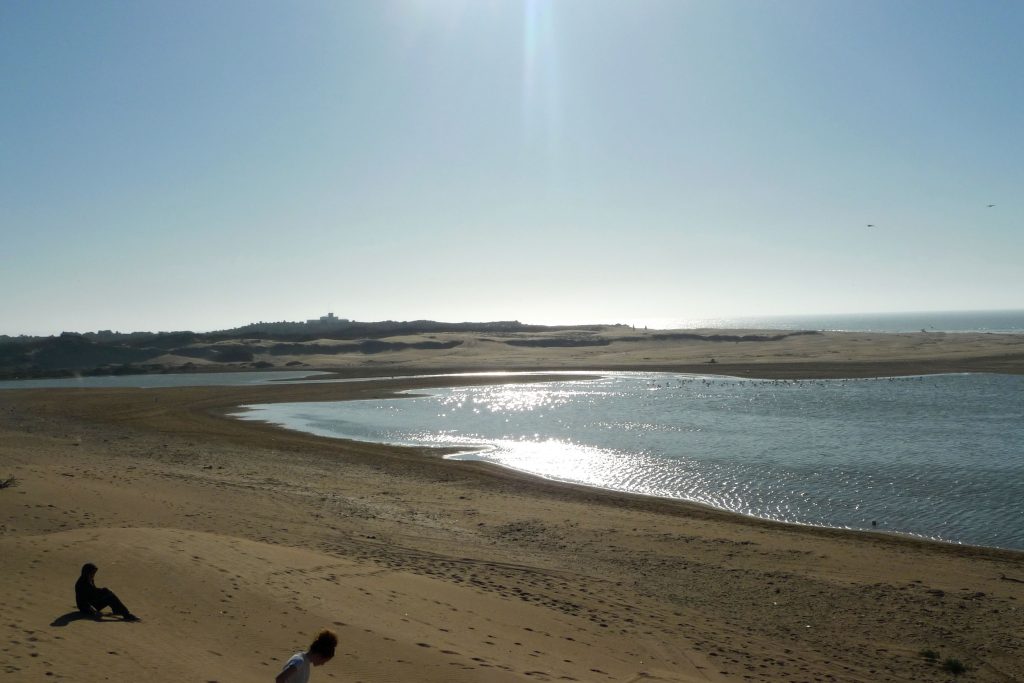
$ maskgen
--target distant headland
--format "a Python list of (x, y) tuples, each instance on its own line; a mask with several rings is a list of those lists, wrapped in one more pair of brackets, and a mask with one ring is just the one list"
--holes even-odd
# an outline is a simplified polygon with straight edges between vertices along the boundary
[[(771, 334), (749, 333), (731, 334), (712, 329), (705, 333), (638, 330), (628, 325), (533, 325), (514, 321), (470, 322), (449, 323), (429, 320), (361, 322), (328, 315), (302, 322), (258, 322), (236, 328), (199, 333), (190, 331), (122, 332), (103, 330), (92, 332), (66, 332), (53, 336), (0, 336), (0, 379), (14, 379), (154, 373), (306, 368), (340, 370), (354, 365), (377, 369), (391, 365), (415, 368), (433, 364), (446, 367), (509, 367), (553, 365), (575, 365), (570, 358), (556, 358), (558, 350), (576, 350), (575, 357), (587, 349), (609, 349), (613, 346), (688, 342), (755, 342), (778, 341), (788, 337), (819, 334), (812, 331), (787, 331)], [(717, 363), (711, 356), (705, 362)]]
[[(283, 351), (322, 350), (329, 354), (350, 351), (371, 353), (402, 348), (408, 344), (380, 342), (387, 337), (457, 332), (512, 333), (596, 329), (600, 326), (560, 327), (528, 325), (515, 321), (446, 323), (427, 320), (362, 322), (328, 315), (302, 322), (257, 322), (235, 328), (198, 333), (190, 331), (126, 332), (103, 330), (92, 332), (64, 332), (55, 336), (0, 335), (0, 378), (6, 379), (149, 373), (153, 372), (215, 370), (275, 367), (275, 362), (257, 359), (258, 349), (267, 348), (267, 342), (278, 341), (285, 345), (269, 345), (270, 353), (281, 356)], [(317, 340), (346, 341), (361, 340), (354, 348), (326, 348), (310, 343)], [(305, 363), (289, 361), (293, 366)]]
[(362, 322), (328, 315), (302, 322), (258, 322), (236, 328), (208, 332), (174, 331), (120, 333), (108, 330), (63, 333), (50, 337), (0, 336), (0, 380), (162, 373), (279, 370), (327, 371), (350, 377), (493, 370), (653, 370), (723, 374), (756, 377), (849, 377), (964, 372), (1024, 373), (1024, 334), (916, 332), (908, 333), (826, 331), (803, 329), (717, 329), (655, 330), (625, 325), (536, 325), (513, 321), (451, 323), (428, 320)]

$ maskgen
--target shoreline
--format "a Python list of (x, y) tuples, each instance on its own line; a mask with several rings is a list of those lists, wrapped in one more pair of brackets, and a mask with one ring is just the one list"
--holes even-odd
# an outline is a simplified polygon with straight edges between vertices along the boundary
[[(598, 497), (608, 497), (614, 506), (616, 498), (634, 499), (665, 512), (730, 519), (736, 523), (798, 529), (827, 536), (852, 534), (906, 543), (931, 545), (953, 551), (966, 550), (970, 555), (989, 554), (1024, 560), (1024, 549), (968, 544), (896, 531), (860, 529), (775, 520), (723, 509), (697, 501), (625, 491), (560, 480), (484, 460), (463, 460), (447, 457), (466, 452), (456, 447), (415, 446), (320, 435), (284, 427), (261, 420), (245, 420), (232, 412), (247, 408), (233, 398), (213, 403), (206, 412), (221, 419), (289, 436), (300, 442), (307, 439), (341, 448), (367, 446), (379, 450), (382, 457), (396, 457), (402, 460), (426, 458), (429, 462), (452, 463), (478, 470), (482, 478), (500, 480), (511, 478), (540, 490), (550, 487), (557, 489), (560, 496), (573, 491), (583, 500), (594, 502)], [(286, 382), (254, 385), (212, 385), (146, 388), (64, 388), (0, 389), (0, 400), (5, 392), (161, 392), (198, 390), (215, 392), (219, 389), (243, 391), (281, 388), (281, 396), (258, 404), (315, 401), (387, 400), (409, 398), (409, 392), (469, 385), (491, 386), (497, 378), (512, 382), (531, 382), (571, 380), (602, 377), (601, 371), (594, 368), (561, 373), (553, 368), (525, 370), (473, 370), (449, 369), (398, 376), (383, 375), (362, 377), (347, 372), (324, 375)], [(799, 371), (792, 369), (777, 376), (751, 377), (704, 372), (700, 374), (738, 379), (792, 381), (819, 379), (886, 379), (888, 375), (854, 374), (835, 377), (795, 376)], [(668, 374), (690, 372), (682, 370), (655, 370), (645, 367), (611, 370), (607, 372), (658, 372)], [(353, 395), (333, 390), (362, 383), (368, 385)], [(314, 396), (307, 396), (303, 388), (319, 387)], [(958, 370), (923, 374), (961, 374)], [(381, 387), (379, 383), (393, 383), (394, 387)], [(894, 375), (900, 378), (917, 375)]]
[[(605, 493), (611, 496), (636, 496), (641, 498), (696, 507), (707, 511), (735, 517), (738, 524), (750, 522), (791, 527), (812, 532), (821, 532), (826, 535), (832, 532), (871, 536), (918, 543), (933, 544), (954, 549), (965, 549), (982, 553), (993, 551), (997, 554), (1005, 553), (1012, 558), (1024, 559), (1024, 549), (980, 545), (930, 537), (903, 531), (832, 526), (805, 522), (780, 520), (729, 510), (698, 501), (682, 498), (639, 493), (566, 481), (518, 469), (499, 463), (483, 460), (463, 460), (462, 462), (478, 462), (488, 466), (503, 469), (529, 479), (575, 487)], [(407, 447), (391, 443), (385, 445), (401, 448)], [(360, 441), (355, 439), (347, 439), (338, 437), (342, 441)]]
[[(1024, 557), (1024, 548), (984, 545), (933, 537), (892, 529), (874, 529), (836, 526), (807, 522), (781, 520), (730, 510), (687, 498), (643, 493), (571, 481), (533, 472), (483, 458), (472, 457), (477, 454), (486, 452), (494, 447), (479, 446), (471, 447), (419, 445), (318, 433), (282, 425), (265, 419), (244, 417), (243, 413), (225, 411), (224, 415), (229, 418), (251, 423), (255, 422), (285, 432), (345, 443), (363, 443), (398, 449), (424, 451), (447, 461), (480, 463), (485, 466), (497, 468), (531, 480), (602, 492), (612, 496), (624, 495), (694, 506), (744, 519), (805, 528), (861, 534), (873, 534), (947, 546), (1016, 553)], [(488, 378), (496, 383), (513, 378), (517, 381), (530, 381), (540, 377), (543, 381), (578, 380), (607, 376), (619, 372), (655, 372), (645, 369), (636, 371), (615, 371), (600, 373), (561, 376), (533, 375), (526, 371), (503, 373), (465, 373), (396, 377), (388, 379), (397, 382), (410, 379), (435, 379), (439, 382), (430, 388), (446, 388), (457, 385), (462, 378)], [(392, 395), (375, 400), (385, 401), (413, 397), (409, 392), (422, 390), (395, 389)], [(753, 378), (704, 373), (702, 376), (757, 381)], [(264, 405), (275, 405), (262, 403), (236, 407), (246, 411)], [(303, 381), (330, 381), (330, 377), (303, 378)], [(801, 381), (800, 378), (762, 381)], [(883, 376), (856, 379), (888, 379)], [(909, 375), (900, 377), (915, 377), (931, 375)], [(947, 374), (972, 374), (968, 373), (942, 373)], [(361, 400), (354, 398), (342, 400)]]
[[(865, 534), (952, 547), (1015, 554), (1024, 560), (1024, 549), (974, 544), (925, 536), (903, 531), (832, 526), (807, 522), (779, 520), (720, 508), (710, 504), (684, 498), (641, 493), (564, 480), (532, 472), (482, 458), (462, 458), (457, 456), (471, 456), (475, 453), (484, 452), (486, 448), (465, 449), (454, 446), (422, 446), (321, 434), (284, 426), (263, 419), (242, 417), (225, 409), (224, 416), (230, 419), (259, 424), (282, 432), (342, 443), (374, 445), (406, 451), (414, 451), (451, 462), (474, 463), (506, 472), (530, 482), (552, 484), (602, 493), (612, 496), (638, 497), (643, 500), (655, 500), (704, 510), (749, 521), (797, 527), (802, 529), (857, 534)], [(390, 395), (369, 400), (393, 400), (411, 397), (410, 392), (433, 388), (445, 388), (462, 385), (460, 380), (470, 378), (477, 385), (482, 378), (496, 381), (513, 379), (518, 382), (572, 380), (588, 379), (588, 375), (526, 374), (535, 371), (509, 371), (509, 374), (467, 373), (437, 374), (388, 378), (388, 381), (400, 382), (415, 379), (435, 379), (440, 381), (432, 386), (413, 389), (396, 388)], [(758, 378), (702, 373), (707, 376), (754, 380)], [(304, 381), (331, 381), (331, 377), (304, 378)], [(589, 370), (595, 379), (610, 374)], [(639, 370), (619, 370), (610, 372), (656, 372), (646, 369)], [(248, 410), (254, 405), (268, 404), (250, 404), (236, 408)], [(799, 381), (805, 378), (801, 378), (768, 381)], [(886, 376), (872, 377), (858, 379), (886, 379)], [(357, 398), (346, 398), (338, 400), (366, 400)], [(491, 382), (482, 382), (487, 387)], [(913, 377), (918, 375), (898, 376)]]
[(454, 365), (422, 369), (409, 367), (383, 368), (360, 366), (341, 368), (328, 366), (308, 368), (310, 372), (329, 373), (326, 377), (306, 378), (302, 381), (338, 379), (422, 377), (428, 375), (439, 376), (484, 373), (511, 373), (524, 372), (557, 374), (561, 371), (592, 373), (613, 372), (655, 372), (718, 375), (740, 378), (769, 380), (776, 379), (859, 379), (961, 373), (1024, 374), (1024, 353), (956, 359), (838, 361), (834, 362), (808, 361), (781, 363), (684, 363), (575, 365), (566, 367), (541, 364), (508, 365), (485, 369), (479, 367)]
[[(0, 391), (0, 455), (20, 484), (0, 492), (0, 562), (5, 590), (28, 598), (13, 606), (5, 627), (9, 661), (22, 675), (53, 674), (81, 681), (96, 661), (95, 629), (88, 622), (53, 628), (49, 621), (67, 610), (68, 597), (49, 588), (73, 581), (76, 562), (95, 557), (107, 581), (144, 620), (138, 628), (105, 628), (108, 650), (134, 653), (133, 658), (107, 656), (108, 675), (122, 680), (143, 672), (151, 680), (265, 678), (277, 660), (322, 626), (334, 624), (344, 645), (335, 676), (350, 680), (495, 681), (548, 680), (756, 681), (828, 679), (848, 681), (946, 681), (942, 671), (916, 654), (926, 647), (965, 661), (974, 680), (995, 681), (1024, 676), (1024, 643), (1017, 628), (1024, 601), (1024, 553), (862, 531), (803, 526), (752, 518), (691, 503), (559, 483), (481, 462), (445, 460), (426, 451), (317, 437), (228, 416), (242, 403), (378, 398), (437, 385), (437, 377), (406, 380), (164, 389), (57, 389)], [(491, 384), (487, 376), (460, 379), (460, 383)]]
[[(986, 554), (1024, 560), (1024, 550), (968, 544), (883, 530), (855, 529), (769, 519), (718, 508), (701, 502), (604, 488), (550, 478), (483, 460), (454, 460), (446, 457), (463, 451), (453, 447), (415, 446), (324, 436), (286, 428), (265, 421), (240, 419), (231, 412), (244, 408), (239, 397), (204, 402), (205, 413), (218, 419), (254, 428), (254, 436), (275, 433), (288, 440), (293, 447), (306, 442), (340, 450), (352, 449), (372, 451), (379, 457), (389, 457), (407, 465), (412, 460), (456, 464), (485, 480), (506, 481), (510, 479), (537, 490), (581, 499), (589, 503), (601, 500), (615, 506), (621, 497), (658, 511), (717, 518), (750, 525), (798, 529), (828, 537), (852, 535), (915, 545), (930, 545), (955, 552), (963, 550), (970, 555)], [(215, 395), (220, 388), (234, 396), (241, 392), (279, 389), (280, 395), (259, 403), (281, 403), (315, 401), (380, 400), (400, 399), (408, 396), (408, 392), (444, 387), (494, 384), (494, 371), (445, 372), (395, 377), (366, 377), (344, 376), (345, 383), (318, 382), (313, 377), (297, 383), (256, 385), (183, 387), (135, 389), (47, 389), (5, 390), (21, 392), (165, 392), (197, 390)], [(554, 370), (507, 371), (512, 373), (527, 372), (532, 373), (502, 375), (506, 380), (516, 382), (552, 381), (582, 378), (577, 374), (564, 375)], [(351, 393), (343, 390), (360, 383), (363, 378), (366, 385)], [(592, 369), (584, 371), (599, 377), (601, 373)], [(319, 389), (311, 395), (304, 389), (312, 387)], [(647, 367), (625, 371), (648, 372)], [(392, 387), (382, 387), (379, 383), (394, 383)], [(865, 378), (885, 378), (872, 375)]]

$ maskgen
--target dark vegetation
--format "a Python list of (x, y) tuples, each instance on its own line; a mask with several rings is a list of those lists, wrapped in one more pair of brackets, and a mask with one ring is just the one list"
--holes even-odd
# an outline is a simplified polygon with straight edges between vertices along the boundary
[(966, 673), (968, 669), (959, 659), (953, 658), (948, 658), (943, 661), (942, 665), (942, 669), (956, 676)]
[[(967, 672), (968, 668), (959, 658), (947, 657), (941, 663), (941, 668), (945, 671), (955, 676), (959, 676)], [(941, 655), (937, 651), (930, 649), (924, 649), (919, 652), (920, 656), (927, 662), (931, 664), (937, 664)]]
[(283, 343), (271, 345), (268, 350), (271, 355), (303, 355), (353, 353), (373, 354), (388, 351), (398, 351), (408, 349), (440, 350), (453, 348), (460, 345), (460, 341), (408, 343), (404, 342), (390, 342), (373, 339), (349, 344), (328, 345), (318, 344)]
[(703, 335), (692, 333), (653, 333), (640, 336), (586, 338), (552, 338), (512, 339), (503, 341), (507, 345), (527, 347), (573, 347), (606, 346), (614, 342), (636, 342), (652, 340), (659, 341), (681, 341), (686, 340), (712, 342), (754, 342), (777, 341), (794, 336), (821, 334), (815, 331), (796, 331), (771, 335), (737, 335), (719, 334)]
[[(107, 331), (83, 333), (66, 332), (54, 337), (0, 337), (0, 379), (11, 379), (180, 372), (217, 371), (226, 367), (258, 369), (275, 366), (265, 358), (257, 359), (256, 354), (275, 356), (358, 354), (366, 355), (410, 349), (445, 350), (461, 345), (461, 341), (428, 341), (406, 342), (386, 339), (391, 337), (451, 332), (482, 333), (480, 340), (522, 347), (581, 347), (606, 346), (614, 342), (665, 341), (743, 342), (776, 341), (789, 336), (818, 333), (802, 331), (769, 335), (752, 334), (742, 335), (665, 332), (613, 337), (593, 335), (604, 326), (544, 326), (523, 324), (517, 321), (449, 323), (422, 320), (406, 322), (361, 322), (337, 320), (300, 323), (259, 323), (229, 330), (201, 333), (187, 331), (122, 333)], [(163, 363), (165, 354), (196, 360), (183, 363)], [(568, 333), (557, 336), (539, 336), (545, 333)], [(291, 360), (289, 366), (303, 363)]]
[[(67, 332), (52, 337), (0, 336), (0, 379), (10, 379), (153, 373), (168, 371), (157, 359), (167, 354), (218, 364), (244, 365), (256, 368), (271, 367), (267, 361), (254, 361), (255, 351), (278, 355), (357, 353), (371, 354), (410, 348), (429, 349), (449, 349), (460, 342), (431, 342), (409, 343), (382, 340), (392, 336), (453, 332), (474, 332), (500, 334), (577, 330), (582, 332), (599, 330), (601, 326), (545, 326), (524, 324), (517, 321), (450, 323), (420, 320), (403, 322), (395, 321), (369, 322), (344, 321), (295, 323), (291, 322), (259, 323), (233, 329), (202, 333), (186, 331), (121, 333), (108, 331), (80, 333)], [(187, 364), (176, 370), (224, 369), (196, 364)], [(349, 344), (304, 343), (322, 340), (353, 341)]]

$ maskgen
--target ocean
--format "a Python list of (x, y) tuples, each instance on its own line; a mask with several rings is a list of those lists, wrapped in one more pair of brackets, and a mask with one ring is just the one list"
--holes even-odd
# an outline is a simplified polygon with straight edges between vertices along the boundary
[(914, 312), (894, 313), (811, 315), (789, 316), (760, 316), (708, 318), (648, 318), (630, 322), (637, 327), (647, 326), (652, 329), (742, 329), (876, 332), (970, 332), (1024, 334), (1024, 310), (1009, 311)]
[(965, 544), (1024, 550), (1024, 376), (968, 374), (873, 379), (773, 381), (709, 376), (624, 372), (592, 379), (436, 389), (414, 397), (380, 401), (272, 404), (251, 406), (236, 416), (330, 437), (462, 449), (456, 458), (478, 459), (547, 478), (620, 491), (687, 500), (746, 515), (792, 523), (852, 529), (879, 530)]

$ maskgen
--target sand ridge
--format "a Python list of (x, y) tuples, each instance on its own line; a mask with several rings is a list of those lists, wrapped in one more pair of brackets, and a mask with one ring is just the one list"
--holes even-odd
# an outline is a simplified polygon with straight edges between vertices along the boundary
[[(243, 348), (253, 356), (248, 363), (220, 364), (187, 356), (166, 355), (152, 361), (170, 369), (184, 366), (235, 369), (253, 366), (281, 369), (317, 368), (358, 376), (451, 370), (591, 369), (595, 370), (638, 369), (701, 372), (757, 377), (848, 377), (945, 372), (1024, 372), (1024, 334), (915, 332), (896, 333), (770, 330), (636, 330), (622, 325), (528, 333), (447, 332), (412, 334), (368, 340), (315, 339), (286, 345), (264, 339), (230, 340), (216, 344)], [(380, 342), (365, 352), (340, 352), (336, 349), (355, 344)], [(430, 344), (441, 348), (420, 348)]]

